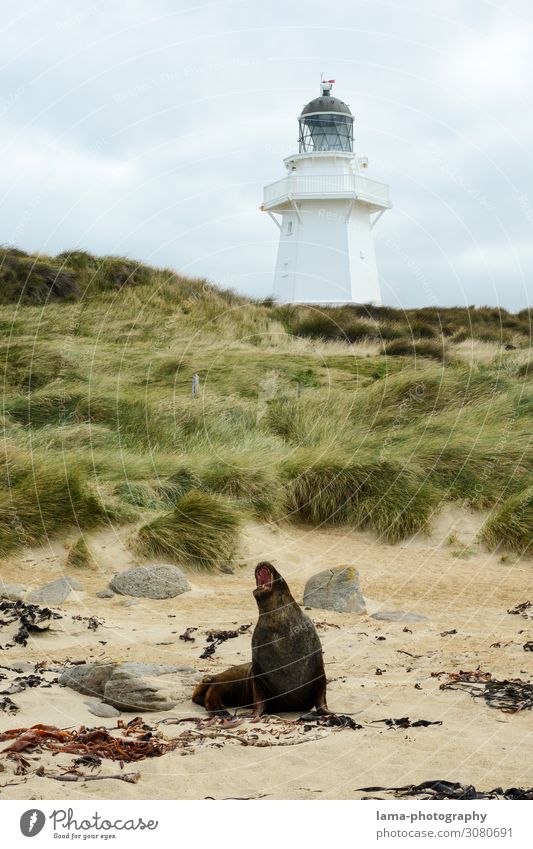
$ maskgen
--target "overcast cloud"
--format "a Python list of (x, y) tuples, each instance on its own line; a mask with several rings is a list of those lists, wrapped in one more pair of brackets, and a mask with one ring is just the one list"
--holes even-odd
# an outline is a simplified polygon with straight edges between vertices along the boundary
[(118, 253), (217, 282), (256, 296), (271, 294), (278, 231), (267, 215), (259, 211), (263, 185), (284, 176), (282, 159), (297, 149), (297, 117), (303, 104), (317, 94), (321, 72), (337, 81), (335, 91), (354, 111), (357, 152), (370, 158), (369, 176), (389, 183), (394, 206), (374, 229), (384, 302), (398, 306), (492, 304), (518, 310), (533, 302), (533, 11), (527, 2), (333, 0), (328, 2), (232, 0), (208, 3), (155, 0), (44, 0), (17, 4), (2, 2), (0, 119), (2, 146), (0, 162), (1, 242), (51, 254), (76, 246), (100, 254)]

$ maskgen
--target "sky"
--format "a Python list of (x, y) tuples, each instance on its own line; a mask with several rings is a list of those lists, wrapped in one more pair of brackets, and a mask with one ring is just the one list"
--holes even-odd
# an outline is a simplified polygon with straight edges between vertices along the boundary
[(284, 176), (283, 158), (297, 151), (298, 116), (304, 104), (318, 94), (320, 77), (337, 80), (333, 93), (349, 104), (354, 114), (355, 152), (369, 158), (368, 176), (389, 184), (393, 204), (374, 229), (383, 303), (405, 308), (432, 305), (498, 305), (517, 311), (533, 303), (533, 7), (525, 0), (396, 0), (328, 0), (183, 2), (179, 0), (27, 0), (19, 4), (0, 0), (0, 243), (49, 254), (78, 247), (96, 254), (119, 254), (209, 280), (256, 297), (271, 295), (279, 230), (260, 208), (263, 186)]

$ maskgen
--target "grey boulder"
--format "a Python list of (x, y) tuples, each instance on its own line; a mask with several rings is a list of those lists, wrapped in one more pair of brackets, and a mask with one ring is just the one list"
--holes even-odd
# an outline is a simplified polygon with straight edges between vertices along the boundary
[(412, 623), (417, 622), (426, 622), (430, 621), (429, 618), (421, 614), (411, 612), (399, 611), (378, 611), (371, 615), (371, 618), (384, 621), (393, 621), (408, 622)]
[(184, 574), (178, 567), (171, 565), (151, 565), (131, 568), (114, 576), (110, 583), (110, 588), (116, 592), (125, 595), (158, 599), (172, 598), (190, 590), (191, 588)]
[(105, 686), (111, 676), (116, 668), (116, 664), (87, 663), (71, 667), (63, 672), (59, 677), (59, 684), (69, 687), (85, 695), (103, 697)]
[[(175, 672), (190, 673), (191, 667), (183, 665), (149, 664), (132, 662), (106, 664), (93, 663), (76, 666), (63, 672), (58, 682), (94, 699), (84, 703), (93, 707), (102, 702), (119, 710), (135, 710), (154, 711), (167, 710), (175, 706), (177, 699)], [(94, 708), (95, 715), (105, 716), (103, 713), (96, 713)]]
[(178, 696), (172, 686), (159, 680), (158, 676), (138, 676), (122, 668), (118, 668), (106, 684), (104, 692), (104, 701), (120, 710), (162, 711), (172, 709), (178, 700)]
[(96, 593), (96, 597), (105, 599), (114, 598), (115, 594), (111, 589), (106, 589)]
[(358, 570), (353, 566), (342, 565), (324, 570), (312, 576), (305, 585), (303, 600), (306, 607), (325, 609), (344, 613), (348, 612), (361, 614), (366, 612), (366, 606), (360, 587)]
[(82, 585), (77, 579), (65, 576), (48, 583), (35, 590), (29, 595), (28, 600), (31, 603), (36, 603), (48, 605), (58, 605), (65, 601), (73, 589), (78, 590), (83, 589)]

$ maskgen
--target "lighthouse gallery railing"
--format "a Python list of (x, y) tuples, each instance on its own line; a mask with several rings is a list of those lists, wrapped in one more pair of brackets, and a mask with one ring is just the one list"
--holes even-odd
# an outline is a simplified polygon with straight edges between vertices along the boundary
[(353, 197), (380, 205), (389, 206), (389, 187), (385, 184), (380, 183), (360, 175), (340, 174), (338, 175), (292, 175), (268, 185), (264, 189), (264, 204), (267, 205), (290, 196), (296, 199), (328, 196), (333, 197)]

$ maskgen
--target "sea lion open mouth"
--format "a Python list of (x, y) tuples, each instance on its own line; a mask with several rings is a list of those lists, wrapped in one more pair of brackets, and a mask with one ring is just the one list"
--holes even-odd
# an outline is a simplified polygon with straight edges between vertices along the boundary
[(258, 592), (272, 592), (273, 576), (269, 567), (264, 563), (259, 563), (255, 570), (256, 586), (254, 594)]

